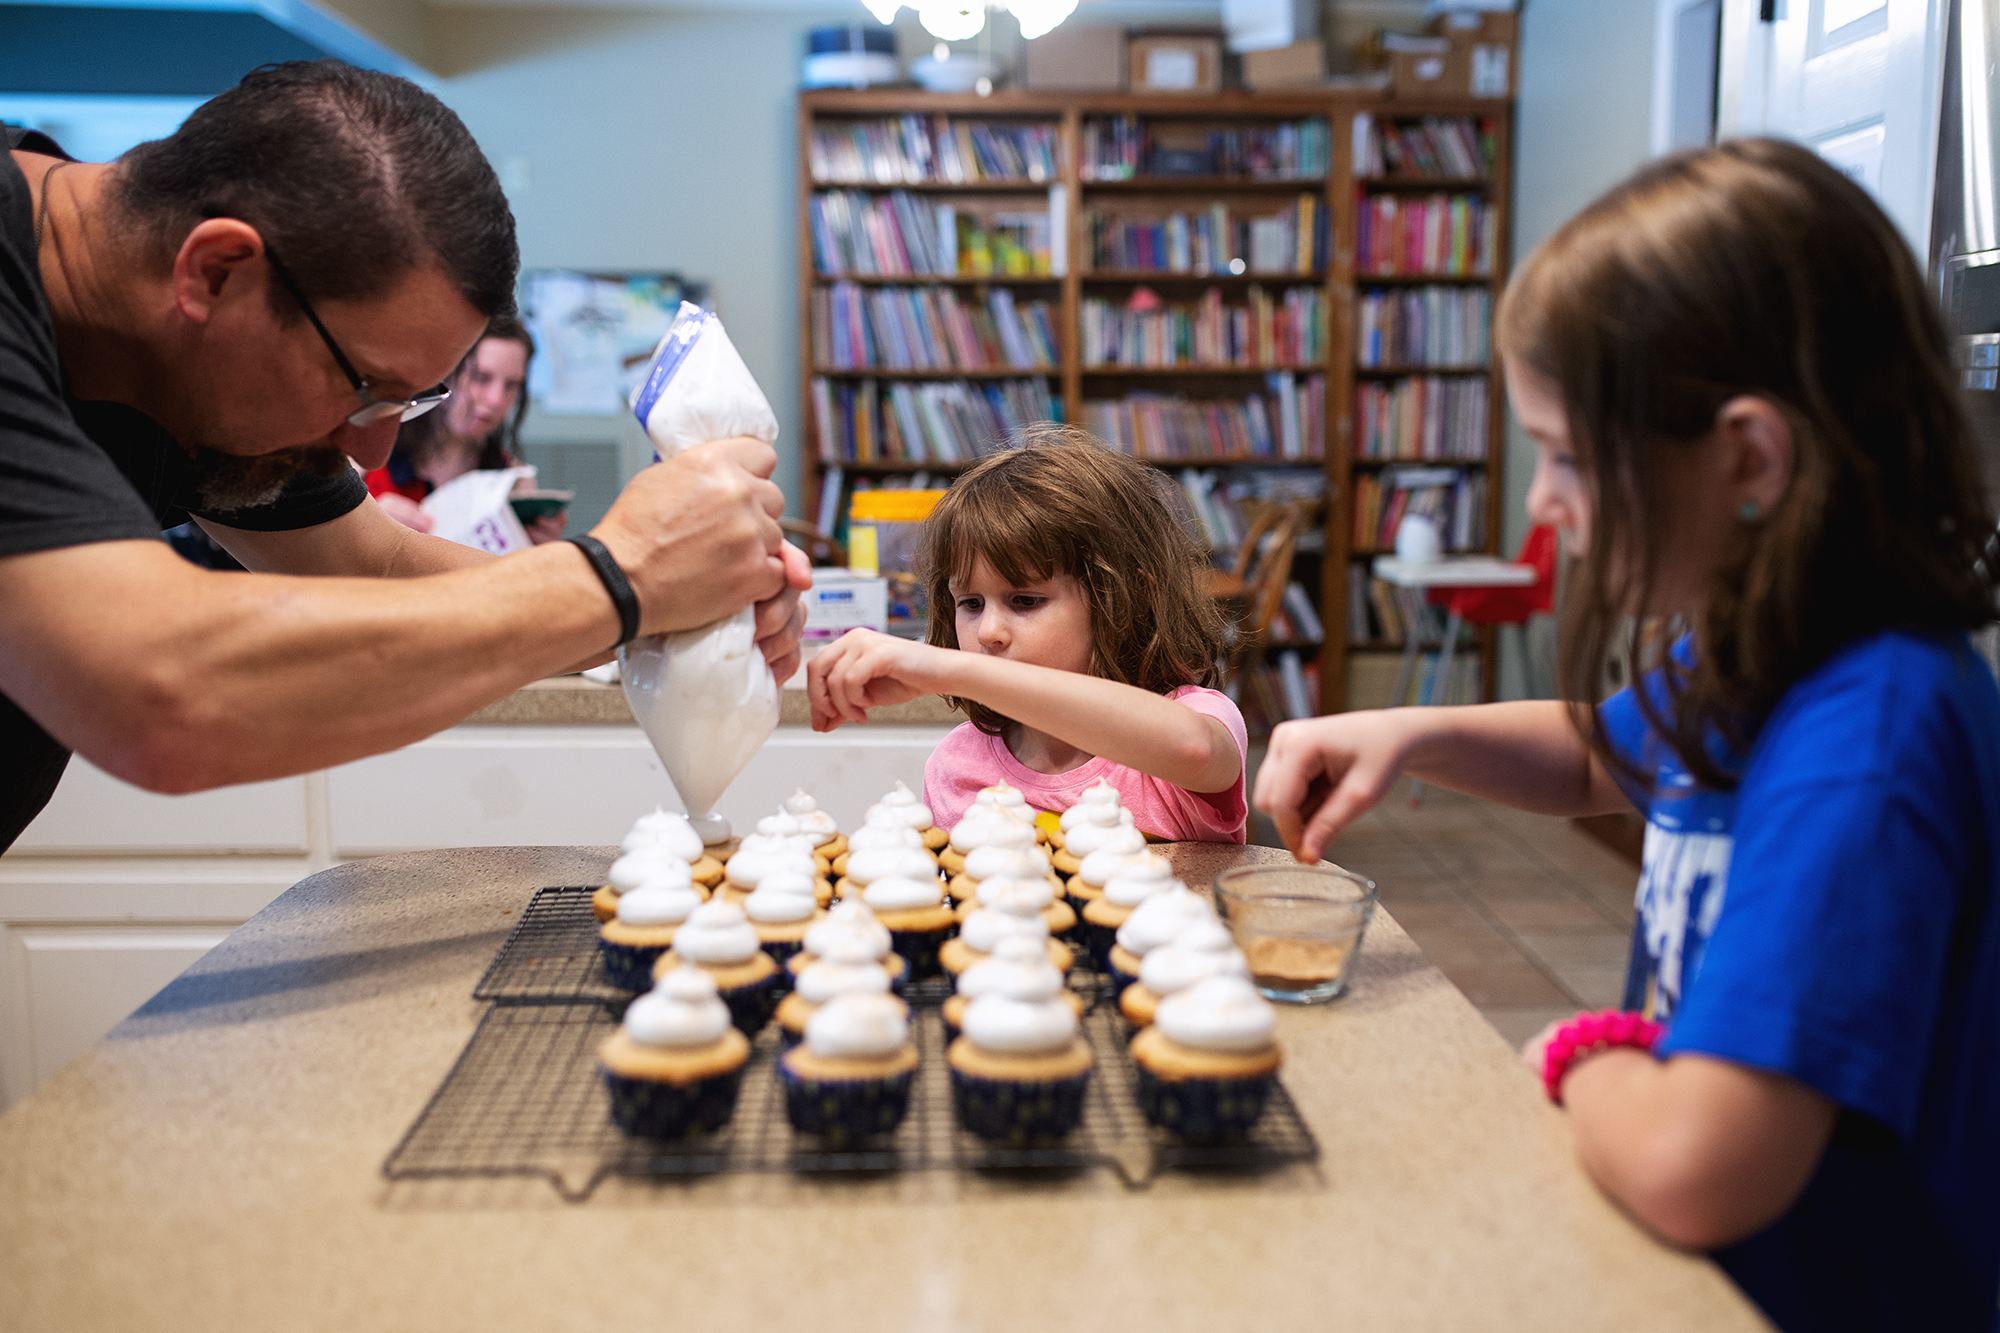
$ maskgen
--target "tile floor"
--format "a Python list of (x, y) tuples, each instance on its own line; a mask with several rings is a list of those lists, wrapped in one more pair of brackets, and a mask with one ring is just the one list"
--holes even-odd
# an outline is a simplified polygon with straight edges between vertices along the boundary
[[(1420, 808), (1411, 809), (1405, 784), (1344, 834), (1328, 858), (1378, 882), (1382, 902), (1431, 959), (1509, 1041), (1518, 1044), (1553, 1018), (1618, 1003), (1622, 990), (1632, 922), (1636, 866), (1562, 819), (1526, 814), (1455, 793), (1428, 788)], [(1275, 830), (1259, 815), (1250, 830), (1252, 842), (1276, 844)]]

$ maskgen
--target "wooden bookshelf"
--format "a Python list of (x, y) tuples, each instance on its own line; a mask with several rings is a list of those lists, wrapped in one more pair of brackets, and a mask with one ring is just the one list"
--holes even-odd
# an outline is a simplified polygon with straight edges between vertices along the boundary
[[(1449, 468), (1486, 478), (1483, 550), (1497, 554), (1503, 504), (1504, 387), (1497, 366), (1357, 365), (1356, 344), (1360, 292), (1432, 286), (1487, 289), (1496, 303), (1506, 278), (1512, 159), (1511, 103), (1465, 99), (1404, 100), (1352, 93), (1224, 94), (1209, 96), (1001, 92), (986, 98), (895, 90), (802, 92), (797, 105), (801, 444), (800, 493), (806, 515), (817, 514), (826, 467), (819, 461), (813, 380), (839, 384), (1042, 379), (1070, 422), (1081, 422), (1088, 383), (1093, 398), (1185, 383), (1188, 397), (1240, 400), (1246, 385), (1279, 370), (1326, 377), (1325, 432), (1318, 459), (1200, 457), (1147, 459), (1162, 468), (1321, 468), (1327, 483), (1324, 536), (1296, 555), (1294, 576), (1313, 589), (1328, 642), (1292, 638), (1270, 644), (1319, 657), (1319, 707), (1326, 713), (1347, 707), (1350, 657), (1401, 651), (1380, 642), (1347, 643), (1349, 567), (1376, 554), (1353, 544), (1353, 479), (1402, 466)], [(1067, 206), (1067, 272), (1041, 275), (822, 275), (815, 265), (811, 203), (819, 191), (912, 192), (955, 207), (1027, 210), (1053, 186), (1063, 187)], [(1059, 364), (1042, 369), (926, 370), (824, 368), (815, 365), (812, 294), (839, 281), (867, 289), (944, 286), (973, 301), (989, 288), (1015, 289), (1021, 302), (1046, 300), (1055, 314)], [(1328, 334), (1324, 360), (1281, 366), (1084, 366), (1081, 357), (1081, 312), (1087, 295), (1119, 300), (1124, 290), (1144, 285), (1179, 303), (1215, 287), (1234, 305), (1255, 285), (1278, 296), (1291, 287), (1317, 287), (1326, 299)], [(1086, 221), (1090, 208), (1132, 212), (1154, 206), (1193, 213), (1217, 200), (1244, 216), (1279, 208), (1307, 193), (1331, 222), (1331, 243), (1324, 271), (1278, 273), (1092, 271)], [(907, 114), (997, 125), (1039, 124), (1056, 130), (1058, 176), (1049, 180), (891, 183), (813, 180), (809, 152), (813, 127)], [(1240, 128), (1320, 118), (1328, 128), (1329, 169), (1323, 178), (1140, 174), (1126, 180), (1085, 180), (1081, 159), (1084, 120), (1121, 115), (1160, 125)], [(1398, 460), (1353, 458), (1356, 383), (1399, 380), (1412, 376), (1484, 377), (1487, 387), (1486, 455), (1479, 459)], [(1358, 201), (1372, 195), (1437, 195), (1480, 195), (1496, 216), (1490, 274), (1370, 274), (1355, 269)], [(1491, 173), (1477, 178), (1356, 178), (1353, 156), (1355, 117), (1365, 114), (1401, 123), (1436, 115), (1492, 122), (1495, 140)], [(840, 463), (847, 480), (927, 473), (942, 479), (964, 469), (966, 463), (886, 461)], [(1480, 632), (1482, 695), (1494, 696), (1494, 635)]]

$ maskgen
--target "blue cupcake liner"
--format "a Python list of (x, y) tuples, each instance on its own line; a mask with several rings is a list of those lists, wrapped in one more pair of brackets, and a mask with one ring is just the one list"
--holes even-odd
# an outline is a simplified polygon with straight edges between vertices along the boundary
[(1090, 1071), (1065, 1079), (1030, 1082), (980, 1078), (953, 1068), (951, 1074), (954, 1104), (963, 1127), (980, 1138), (1011, 1147), (1023, 1147), (1039, 1141), (1058, 1138), (1073, 1131), (1081, 1121)]
[(914, 980), (941, 975), (943, 970), (938, 955), (942, 944), (956, 932), (956, 923), (934, 931), (890, 931), (893, 951), (903, 957), (908, 964), (906, 979)]
[(1117, 927), (1105, 926), (1079, 918), (1078, 941), (1087, 952), (1098, 971), (1109, 973), (1109, 952), (1116, 942)]
[(782, 992), (792, 989), (794, 979), (785, 966), (790, 958), (802, 951), (803, 945), (801, 941), (763, 941), (760, 947), (779, 966), (780, 987)]
[(785, 992), (785, 975), (782, 969), (750, 985), (720, 990), (719, 996), (728, 1008), (733, 1025), (748, 1038), (754, 1038), (770, 1020)]
[(615, 943), (600, 936), (599, 943), (606, 983), (618, 989), (640, 993), (650, 990), (653, 984), (652, 967), (666, 951), (666, 946), (652, 947)]
[(1189, 1140), (1203, 1142), (1224, 1141), (1242, 1138), (1261, 1118), (1276, 1078), (1275, 1072), (1244, 1079), (1211, 1079), (1163, 1080), (1135, 1061), (1135, 1099), (1149, 1122)]
[(1111, 999), (1115, 1003), (1129, 986), (1137, 983), (1139, 978), (1116, 967), (1110, 960), (1110, 952), (1107, 948), (1104, 969), (1108, 974), (1112, 987)]
[(796, 1132), (818, 1136), (826, 1149), (839, 1150), (894, 1132), (906, 1116), (915, 1069), (885, 1078), (842, 1080), (811, 1079), (798, 1076), (782, 1058), (776, 1066), (785, 1092), (787, 1117)]
[(610, 1095), (610, 1111), (613, 1122), (627, 1134), (654, 1138), (680, 1139), (715, 1130), (727, 1123), (733, 1113), (744, 1074), (744, 1065), (731, 1071), (684, 1086), (622, 1076), (605, 1069), (601, 1073)]

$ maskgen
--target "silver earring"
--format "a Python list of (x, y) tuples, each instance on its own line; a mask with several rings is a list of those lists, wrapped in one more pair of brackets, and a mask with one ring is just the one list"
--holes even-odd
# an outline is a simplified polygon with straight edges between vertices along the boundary
[(1761, 516), (1761, 509), (1758, 503), (1753, 499), (1745, 499), (1739, 509), (1739, 515), (1744, 522), (1756, 522)]

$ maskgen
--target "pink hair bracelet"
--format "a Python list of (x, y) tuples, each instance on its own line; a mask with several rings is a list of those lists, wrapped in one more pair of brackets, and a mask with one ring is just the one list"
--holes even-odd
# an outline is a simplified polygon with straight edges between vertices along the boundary
[(1613, 1047), (1626, 1047), (1651, 1052), (1664, 1032), (1664, 1025), (1628, 1011), (1608, 1009), (1600, 1011), (1580, 1013), (1557, 1029), (1544, 1047), (1542, 1077), (1546, 1093), (1553, 1104), (1562, 1105), (1561, 1084), (1569, 1069), (1581, 1059)]

